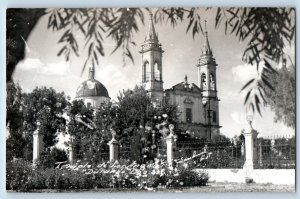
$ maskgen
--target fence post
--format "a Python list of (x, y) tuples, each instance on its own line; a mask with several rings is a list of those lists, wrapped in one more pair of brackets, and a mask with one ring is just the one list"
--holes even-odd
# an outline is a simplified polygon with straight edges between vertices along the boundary
[(259, 166), (262, 167), (263, 167), (262, 156), (262, 140), (259, 144)]
[(41, 123), (37, 122), (37, 129), (34, 131), (33, 136), (33, 166), (36, 166), (36, 162), (40, 160), (40, 155), (43, 150), (43, 135), (40, 131), (40, 124)]
[(174, 135), (173, 128), (174, 130), (174, 125), (172, 124), (169, 125), (170, 134), (166, 137), (167, 151), (167, 161), (169, 166), (172, 167), (173, 162), (174, 158), (174, 154), (173, 152), (174, 146), (177, 140), (177, 135)]
[(252, 122), (249, 118), (249, 121), (250, 129), (244, 130), (243, 134), (245, 138), (245, 160), (244, 167), (242, 168), (249, 170), (253, 170), (253, 167), (256, 162), (255, 162), (257, 159), (257, 155), (256, 140), (258, 133), (257, 131), (253, 129), (252, 124)]
[(71, 145), (69, 148), (69, 162), (72, 166), (74, 163), (74, 153), (73, 148)]
[(70, 136), (70, 143), (71, 141), (69, 148), (69, 155), (68, 160), (69, 158), (69, 162), (72, 166), (74, 163), (74, 156), (73, 145), (74, 137), (72, 136)]
[(255, 143), (257, 135), (258, 134), (257, 131), (253, 130), (249, 132), (244, 132), (243, 134), (245, 138), (245, 160), (246, 160), (244, 164), (244, 168), (251, 169), (253, 169), (253, 167), (256, 162), (255, 162), (257, 155), (257, 151), (255, 147)]
[(111, 129), (112, 138), (111, 141), (108, 142), (109, 148), (109, 161), (112, 162), (116, 160), (118, 160), (118, 150), (119, 142), (115, 139), (116, 133), (115, 131)]

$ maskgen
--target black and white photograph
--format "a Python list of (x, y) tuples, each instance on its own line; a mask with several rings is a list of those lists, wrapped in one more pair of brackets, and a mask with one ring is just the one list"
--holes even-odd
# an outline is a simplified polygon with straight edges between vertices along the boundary
[(21, 192), (54, 193), (61, 192), (151, 192), (244, 192), (295, 192), (296, 184), (296, 66), (295, 55), (296, 9), (292, 7), (140, 7), (124, 8), (97, 7), (93, 8), (6, 8), (6, 146), (1, 146), (6, 152), (6, 192)]

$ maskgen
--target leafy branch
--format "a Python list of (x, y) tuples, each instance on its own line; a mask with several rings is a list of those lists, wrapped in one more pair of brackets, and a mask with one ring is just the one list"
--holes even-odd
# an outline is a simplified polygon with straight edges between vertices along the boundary
[[(265, 88), (275, 90), (269, 80), (278, 74), (275, 69), (275, 67), (288, 57), (283, 50), (286, 44), (291, 45), (294, 40), (295, 28), (295, 8), (218, 8), (216, 16), (216, 27), (220, 26), (221, 22), (225, 24), (225, 33), (235, 34), (239, 39), (240, 41), (248, 43), (247, 47), (244, 52), (242, 58), (245, 62), (256, 67), (258, 73), (256, 79), (252, 79), (247, 82), (242, 89), (243, 90), (248, 89), (245, 99), (245, 106), (247, 103), (254, 113), (256, 109), (260, 115), (261, 113), (260, 106), (266, 103), (265, 97)], [(262, 69), (258, 66), (263, 62)], [(253, 83), (255, 86), (250, 87)]]
[[(295, 8), (218, 8), (215, 17), (215, 27), (217, 28), (223, 25), (225, 30), (225, 34), (234, 34), (242, 42), (247, 42), (247, 46), (243, 53), (242, 60), (251, 65), (256, 67), (258, 74), (255, 80), (250, 80), (241, 90), (249, 89), (245, 99), (245, 104), (254, 111), (256, 110), (261, 114), (261, 105), (265, 103), (264, 96), (264, 86), (272, 90), (272, 85), (269, 80), (276, 75), (275, 67), (287, 57), (283, 50), (287, 44), (291, 45), (294, 41), (295, 29)], [(139, 21), (144, 25), (144, 12), (150, 12), (154, 9), (124, 8), (105, 8), (101, 9), (53, 9), (49, 11), (48, 28), (54, 30), (64, 30), (64, 33), (58, 42), (64, 44), (58, 55), (64, 55), (67, 61), (72, 53), (78, 56), (79, 47), (76, 39), (77, 31), (83, 33), (85, 40), (85, 46), (88, 50), (88, 55), (83, 68), (82, 73), (85, 69), (87, 64), (99, 65), (99, 57), (104, 55), (104, 48), (103, 44), (104, 38), (111, 39), (115, 42), (115, 47), (112, 52), (113, 53), (120, 49), (122, 50), (123, 63), (125, 63), (125, 58), (129, 58), (134, 64), (134, 59), (130, 50), (136, 44), (133, 40), (133, 34), (139, 32)], [(201, 22), (201, 17), (197, 8), (160, 8), (155, 10), (154, 15), (155, 22), (163, 22), (168, 23), (174, 28), (183, 21), (188, 20), (186, 32), (191, 32), (193, 37), (197, 34), (203, 33)], [(263, 69), (259, 69), (259, 64), (263, 64)]]

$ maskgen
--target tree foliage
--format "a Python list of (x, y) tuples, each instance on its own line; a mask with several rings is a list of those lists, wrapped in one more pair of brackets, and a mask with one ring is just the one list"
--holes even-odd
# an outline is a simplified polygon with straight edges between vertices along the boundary
[(274, 111), (275, 115), (274, 122), (282, 122), (286, 125), (295, 129), (296, 123), (296, 98), (295, 94), (296, 88), (295, 69), (294, 65), (287, 68), (284, 66), (277, 70), (277, 74), (271, 81), (272, 86), (273, 84), (274, 90), (266, 89), (266, 99), (272, 110)]
[(221, 24), (225, 24), (225, 33), (235, 34), (241, 42), (247, 42), (247, 47), (244, 51), (242, 59), (247, 63), (253, 66), (256, 66), (257, 73), (257, 77), (248, 81), (241, 90), (248, 89), (245, 99), (245, 104), (253, 111), (257, 110), (260, 115), (261, 113), (261, 106), (266, 103), (265, 96), (266, 89), (274, 90), (274, 85), (271, 83), (273, 78), (275, 78), (277, 72), (275, 69), (277, 65), (286, 60), (288, 56), (284, 51), (284, 47), (288, 45), (292, 45), (294, 41), (295, 29), (295, 9), (291, 8), (235, 8), (223, 9), (219, 8), (217, 12), (216, 21), (216, 27)]
[(48, 150), (43, 151), (41, 155), (40, 161), (38, 162), (37, 166), (44, 169), (47, 168), (54, 168), (58, 166), (56, 163), (59, 162), (64, 162), (68, 160), (68, 158), (65, 150), (60, 149), (55, 147), (52, 148)]
[(8, 82), (12, 80), (12, 75), (16, 66), (25, 56), (25, 50), (26, 44), (25, 42), (36, 25), (38, 21), (45, 13), (45, 9), (34, 9), (14, 8), (10, 8), (6, 10), (6, 81)]
[(102, 132), (97, 130), (94, 124), (94, 110), (85, 106), (84, 102), (81, 100), (74, 100), (71, 104), (67, 111), (68, 119), (67, 132), (71, 137), (70, 141), (65, 144), (68, 146), (72, 146), (76, 157), (85, 160), (90, 160), (95, 163), (99, 161), (97, 154), (101, 153), (105, 148), (107, 153), (107, 148), (104, 142)]
[(23, 94), (21, 89), (19, 85), (12, 82), (7, 84), (7, 88), (6, 109), (6, 125), (8, 129), (9, 133), (8, 137), (6, 141), (7, 150), (6, 151), (6, 156), (7, 160), (9, 160), (13, 159), (13, 157), (19, 158), (24, 156), (24, 151), (22, 150), (26, 144), (26, 141), (24, 137), (23, 130), (23, 108), (22, 100)]
[(7, 110), (6, 124), (9, 131), (9, 135), (6, 141), (7, 159), (10, 160), (14, 157), (19, 158), (24, 158), (28, 160), (32, 160), (32, 151), (33, 133), (38, 127), (38, 123), (40, 123), (39, 132), (45, 136), (43, 141), (46, 149), (55, 145), (57, 141), (57, 131), (64, 131), (65, 121), (61, 116), (65, 110), (64, 110), (68, 104), (68, 102), (64, 93), (58, 93), (53, 89), (44, 87), (35, 89), (29, 93), (23, 93), (19, 85), (12, 82), (7, 83), (7, 101), (6, 112)]
[(43, 135), (43, 140), (45, 148), (53, 146), (57, 143), (57, 132), (64, 131), (64, 127), (66, 122), (64, 118), (61, 117), (68, 103), (65, 94), (57, 92), (52, 88), (41, 87), (43, 88), (35, 88), (32, 92), (24, 94), (24, 109), (23, 113), (24, 121), (24, 132), (28, 133), (28, 135), (32, 140), (32, 134), (38, 127), (38, 123), (40, 124), (39, 128), (39, 132)]

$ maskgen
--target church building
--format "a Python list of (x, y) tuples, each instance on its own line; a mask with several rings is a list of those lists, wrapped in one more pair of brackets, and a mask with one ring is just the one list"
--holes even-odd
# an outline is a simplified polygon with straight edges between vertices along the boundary
[[(209, 44), (208, 35), (207, 31), (205, 31), (205, 38), (203, 47), (200, 52), (199, 62), (196, 64), (195, 73), (197, 69), (198, 77), (198, 84), (188, 82), (188, 78), (186, 75), (183, 81), (167, 89), (164, 89), (163, 84), (163, 64), (162, 55), (164, 52), (158, 38), (158, 34), (156, 33), (152, 17), (150, 13), (150, 21), (149, 30), (141, 47), (140, 53), (141, 55), (142, 79), (142, 83), (148, 93), (153, 100), (153, 103), (160, 104), (167, 102), (178, 106), (179, 116), (179, 124), (178, 128), (185, 132), (189, 132), (193, 137), (210, 139), (215, 135), (219, 134), (220, 125), (219, 124), (219, 99), (217, 95), (216, 69), (217, 65), (211, 48)], [(96, 107), (111, 100), (107, 90), (104, 85), (95, 79), (95, 70), (93, 65), (89, 69), (89, 78), (78, 87), (76, 94), (76, 99), (82, 99), (89, 108), (89, 106)]]
[(219, 99), (217, 96), (216, 68), (217, 64), (213, 56), (212, 50), (209, 44), (208, 35), (207, 31), (205, 31), (205, 38), (203, 47), (200, 52), (199, 61), (195, 69), (198, 73), (198, 83), (189, 83), (186, 75), (184, 81), (180, 82), (168, 89), (164, 89), (163, 84), (163, 66), (162, 55), (164, 52), (158, 38), (158, 34), (156, 33), (151, 13), (150, 15), (150, 22), (149, 31), (140, 49), (142, 69), (142, 82), (145, 88), (149, 93), (154, 103), (161, 103), (166, 102), (178, 105), (179, 117), (179, 129), (192, 133), (194, 137), (211, 139), (215, 135), (219, 134), (220, 125), (219, 124)]

